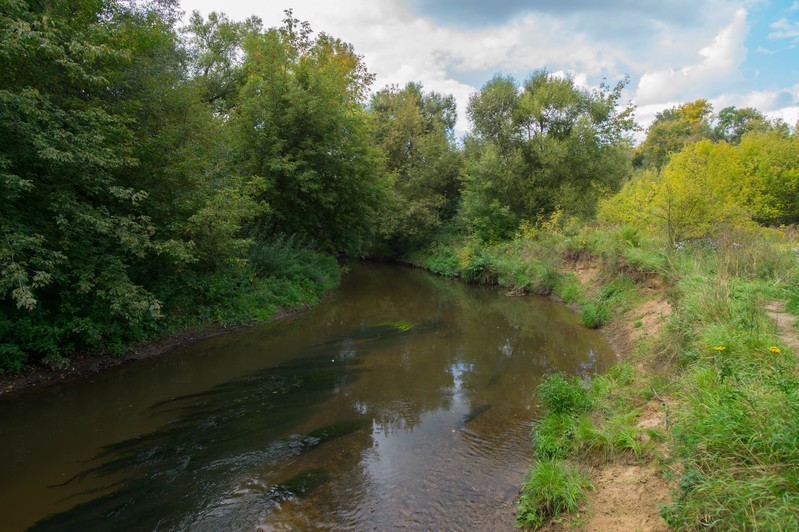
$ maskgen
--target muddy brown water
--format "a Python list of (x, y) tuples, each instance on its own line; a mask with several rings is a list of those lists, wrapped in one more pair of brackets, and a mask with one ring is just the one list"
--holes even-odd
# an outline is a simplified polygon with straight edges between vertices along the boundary
[(318, 307), (290, 320), (213, 338), (160, 358), (0, 404), (0, 512), (3, 530), (158, 530), (513, 529), (513, 501), (532, 456), (528, 430), (538, 411), (531, 394), (542, 375), (557, 371), (585, 375), (604, 371), (615, 360), (611, 348), (598, 333), (582, 328), (576, 315), (556, 302), (537, 297), (509, 297), (496, 289), (469, 286), (401, 267), (355, 263), (335, 295)]

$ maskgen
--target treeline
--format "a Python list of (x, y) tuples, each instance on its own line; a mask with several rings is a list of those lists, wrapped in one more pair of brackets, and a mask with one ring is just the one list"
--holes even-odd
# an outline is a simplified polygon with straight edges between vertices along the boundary
[[(791, 223), (797, 218), (797, 139), (784, 124), (774, 124), (752, 109), (725, 109), (715, 117), (707, 102), (693, 102), (661, 113), (640, 148), (633, 147), (633, 107), (620, 101), (626, 81), (586, 91), (567, 78), (536, 70), (524, 83), (497, 75), (472, 97), (467, 110), (473, 129), (462, 140), (455, 138), (456, 107), (452, 96), (426, 91), (419, 83), (373, 91), (374, 77), (351, 45), (324, 33), (317, 33), (288, 11), (281, 27), (267, 29), (257, 17), (237, 22), (220, 13), (191, 16), (185, 27), (175, 0), (72, 0), (67, 2), (6, 0), (0, 8), (0, 164), (0, 372), (12, 372), (39, 361), (57, 368), (73, 353), (120, 353), (137, 341), (194, 325), (244, 323), (267, 319), (278, 309), (313, 302), (338, 282), (337, 255), (402, 257), (454, 235), (491, 243), (510, 239), (553, 218), (589, 220), (599, 214), (660, 227), (664, 208), (717, 180), (725, 216), (746, 216), (765, 223)], [(676, 239), (702, 234), (698, 208), (686, 203), (690, 223), (670, 218), (665, 225)], [(717, 177), (696, 177), (696, 165), (716, 168)], [(739, 177), (747, 183), (744, 193), (735, 191)]]

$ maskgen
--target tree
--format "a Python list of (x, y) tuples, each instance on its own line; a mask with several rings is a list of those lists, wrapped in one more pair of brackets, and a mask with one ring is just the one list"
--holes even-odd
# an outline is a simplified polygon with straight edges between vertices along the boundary
[(748, 192), (747, 179), (736, 148), (724, 142), (714, 143), (708, 140), (703, 140), (688, 146), (673, 156), (662, 171), (648, 171), (641, 177), (626, 184), (620, 193), (604, 202), (601, 209), (601, 216), (605, 221), (629, 223), (653, 232), (665, 232), (670, 250), (677, 242), (690, 238), (700, 238), (712, 236), (723, 226), (742, 226), (751, 220), (751, 212), (745, 205)]
[(763, 114), (757, 110), (752, 108), (737, 109), (734, 107), (726, 107), (720, 111), (716, 119), (716, 124), (713, 130), (713, 139), (717, 141), (725, 141), (731, 144), (739, 144), (743, 136), (750, 131), (766, 132), (772, 129), (771, 125)]
[(246, 80), (246, 72), (243, 66), (243, 43), (248, 36), (262, 32), (262, 21), (257, 17), (251, 17), (243, 22), (233, 22), (223, 13), (211, 12), (206, 21), (199, 12), (194, 10), (184, 31), (187, 41), (187, 45), (190, 61), (192, 78), (197, 85), (201, 100), (212, 105), (217, 112), (226, 113), (235, 105), (235, 101)]
[(295, 234), (325, 250), (358, 254), (363, 252), (374, 236), (376, 219), (385, 194), (385, 184), (377, 178), (377, 155), (370, 143), (367, 115), (363, 105), (372, 77), (350, 45), (325, 34), (313, 38), (310, 26), (295, 19), (289, 10), (283, 27), (247, 37), (244, 44), (247, 79), (240, 101), (233, 114), (241, 174), (264, 177), (268, 186), (263, 198), (272, 210), (258, 222), (260, 232)]
[(454, 98), (433, 92), (425, 93), (420, 83), (409, 83), (402, 90), (391, 86), (374, 94), (369, 105), (374, 141), (382, 153), (383, 174), (391, 184), (390, 203), (380, 220), (382, 237), (398, 251), (416, 246), (453, 215), (458, 198), (458, 174), (460, 161), (453, 134), (456, 115)]
[(644, 142), (639, 148), (637, 156), (640, 165), (647, 169), (659, 169), (667, 164), (672, 154), (679, 152), (688, 145), (712, 136), (711, 119), (713, 110), (712, 105), (705, 100), (700, 99), (695, 101), (676, 106), (658, 113), (653, 123), (647, 131), (647, 136)]
[(799, 222), (799, 137), (779, 130), (771, 131), (754, 131), (744, 134), (738, 147), (742, 165), (747, 175), (745, 203), (757, 221), (764, 224), (789, 224)]
[(538, 70), (519, 88), (511, 77), (495, 77), (470, 99), (469, 114), (475, 128), (465, 143), (464, 189), (461, 213), (468, 224), (485, 239), (500, 239), (510, 237), (521, 221), (546, 217), (560, 207), (568, 214), (589, 218), (595, 212), (597, 199), (604, 194), (617, 190), (629, 174), (630, 133), (636, 127), (632, 119), (633, 106), (620, 107), (619, 102), (626, 80), (612, 87), (604, 84), (593, 93), (576, 87), (573, 80)]
[(168, 3), (144, 7), (146, 14), (112, 1), (90, 0), (61, 3), (32, 3), (10, 0), (0, 12), (0, 59), (4, 67), (0, 73), (0, 163), (4, 201), (0, 223), (0, 330), (11, 324), (9, 338), (55, 365), (63, 364), (62, 349), (111, 347), (161, 316), (161, 302), (135, 280), (137, 264), (156, 251), (152, 221), (142, 210), (149, 193), (123, 178), (125, 171), (136, 166), (135, 135), (131, 127), (127, 94), (133, 82), (125, 77), (135, 59), (130, 49), (118, 44), (126, 41), (126, 33), (142, 19), (155, 20), (170, 11)]

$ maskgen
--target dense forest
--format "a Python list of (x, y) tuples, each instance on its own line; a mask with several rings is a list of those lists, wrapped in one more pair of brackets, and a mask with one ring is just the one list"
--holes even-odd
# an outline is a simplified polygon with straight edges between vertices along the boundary
[[(33, 366), (61, 369), (75, 356), (121, 354), (141, 343), (196, 327), (269, 321), (278, 311), (313, 304), (339, 284), (342, 257), (394, 259), (467, 281), (503, 285), (513, 293), (553, 294), (582, 311), (584, 324), (596, 328), (615, 318), (638, 320), (631, 312), (658, 287), (672, 312), (659, 338), (635, 345), (633, 360), (590, 382), (552, 377), (538, 391), (550, 413), (533, 427), (537, 460), (521, 498), (519, 522), (535, 528), (560, 512), (575, 511), (589, 484), (577, 462), (604, 463), (623, 453), (641, 462), (658, 454), (644, 444), (666, 436), (637, 429), (634, 421), (648, 399), (674, 396), (664, 468), (672, 467), (673, 501), (661, 513), (673, 527), (780, 529), (798, 527), (799, 376), (795, 355), (763, 308), (771, 300), (799, 312), (796, 224), (799, 220), (799, 130), (749, 107), (717, 109), (701, 98), (661, 111), (645, 132), (634, 120), (635, 105), (623, 101), (627, 79), (586, 90), (569, 77), (537, 69), (523, 81), (498, 74), (472, 95), (466, 110), (472, 129), (461, 138), (455, 135), (456, 100), (413, 83), (381, 88), (351, 44), (314, 30), (287, 10), (282, 26), (267, 29), (257, 17), (237, 22), (221, 13), (183, 15), (176, 0), (4, 0), (0, 12), (0, 375), (13, 375)], [(585, 288), (568, 268), (584, 261), (600, 271), (597, 286)]]

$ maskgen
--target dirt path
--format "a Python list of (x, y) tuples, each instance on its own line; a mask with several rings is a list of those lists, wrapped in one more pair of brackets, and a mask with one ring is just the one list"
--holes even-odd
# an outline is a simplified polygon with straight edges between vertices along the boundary
[[(671, 530), (660, 514), (660, 507), (670, 501), (670, 487), (658, 469), (654, 459), (648, 462), (629, 457), (595, 467), (590, 477), (594, 487), (577, 519), (551, 524), (545, 530), (624, 531), (645, 531), (654, 532)], [(621, 360), (629, 360), (637, 342), (658, 337), (673, 309), (663, 297), (663, 285), (657, 277), (651, 277), (640, 282), (640, 293), (644, 301), (610, 324), (605, 331)], [(642, 407), (636, 426), (642, 429), (659, 429), (665, 433), (668, 428), (667, 417), (671, 407), (671, 398), (658, 396), (651, 400)], [(599, 285), (599, 269), (596, 263), (582, 261), (573, 265), (572, 270), (581, 282), (587, 293), (594, 293)], [(638, 363), (635, 370), (642, 377), (652, 370), (643, 363)], [(665, 452), (665, 446), (661, 446), (660, 452)]]
[(765, 305), (766, 314), (775, 324), (779, 338), (784, 345), (793, 349), (799, 352), (799, 330), (797, 330), (797, 317), (786, 311), (785, 303), (778, 301), (771, 301)]

